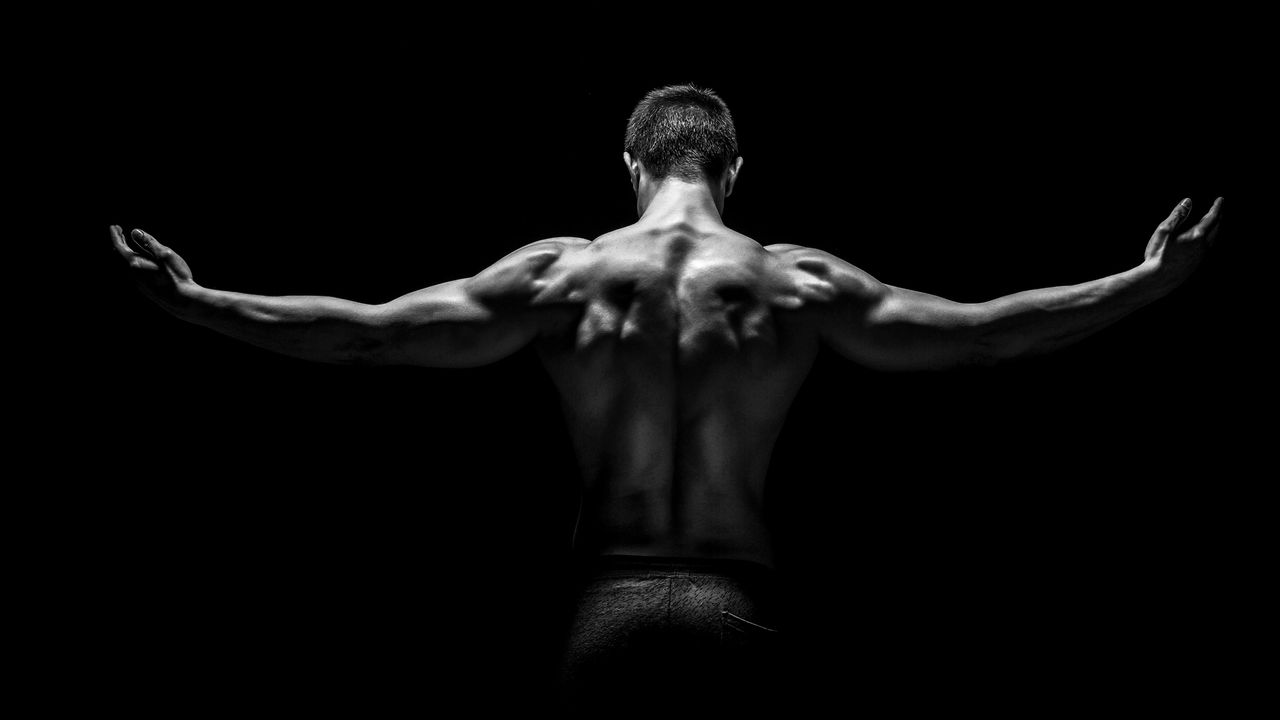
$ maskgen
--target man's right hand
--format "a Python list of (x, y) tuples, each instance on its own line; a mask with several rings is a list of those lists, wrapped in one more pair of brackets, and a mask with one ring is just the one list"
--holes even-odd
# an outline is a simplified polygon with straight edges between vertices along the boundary
[(190, 269), (185, 261), (171, 249), (158, 243), (152, 236), (138, 229), (133, 230), (130, 238), (126, 239), (120, 226), (112, 225), (110, 230), (114, 247), (126, 261), (139, 288), (145, 295), (173, 314), (181, 316), (189, 305), (187, 291), (198, 287), (193, 281)]

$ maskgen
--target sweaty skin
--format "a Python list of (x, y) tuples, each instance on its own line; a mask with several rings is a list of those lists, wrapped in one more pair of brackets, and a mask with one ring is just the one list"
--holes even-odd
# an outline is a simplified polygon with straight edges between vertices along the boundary
[(741, 559), (773, 566), (773, 553), (762, 515), (766, 470), (781, 424), (821, 345), (870, 367), (892, 370), (939, 369), (1052, 350), (1085, 337), (1172, 290), (1192, 272), (1217, 231), (1222, 198), (1189, 230), (1190, 200), (1182, 201), (1150, 237), (1143, 262), (1130, 270), (1077, 285), (1028, 291), (982, 303), (961, 303), (884, 284), (829, 253), (794, 245), (762, 245), (724, 226), (720, 212), (739, 165), (717, 184), (653, 179), (629, 158), (641, 216), (638, 222), (595, 239), (555, 238), (522, 247), (474, 277), (435, 285), (378, 306), (325, 297), (267, 297), (207, 289), (195, 283), (184, 260), (147, 234), (135, 229), (131, 248), (119, 227), (112, 227), (113, 243), (136, 274), (141, 290), (175, 316), (277, 352), (323, 362), (457, 367), (490, 363), (532, 343), (558, 389), (581, 469), (583, 495), (574, 547), (581, 553)]

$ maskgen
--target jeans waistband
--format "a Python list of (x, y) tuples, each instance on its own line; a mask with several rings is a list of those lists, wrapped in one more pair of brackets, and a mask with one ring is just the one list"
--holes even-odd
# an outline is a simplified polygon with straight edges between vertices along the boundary
[(705, 575), (766, 582), (774, 580), (775, 572), (766, 565), (746, 560), (624, 555), (604, 555), (585, 559), (580, 562), (580, 567), (584, 574), (593, 577), (623, 577), (673, 575)]

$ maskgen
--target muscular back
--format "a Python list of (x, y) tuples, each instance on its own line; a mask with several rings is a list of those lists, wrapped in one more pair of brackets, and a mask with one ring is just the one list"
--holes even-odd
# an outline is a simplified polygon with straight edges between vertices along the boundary
[(583, 475), (583, 503), (574, 544), (583, 552), (740, 558), (771, 564), (771, 552), (762, 517), (764, 482), (771, 451), (787, 410), (817, 354), (818, 336), (804, 309), (831, 296), (830, 286), (805, 261), (812, 252), (793, 246), (763, 246), (722, 226), (707, 228), (680, 223), (617, 230), (589, 243), (575, 238), (546, 241), (521, 249), (471, 281), (471, 292), (489, 302), (517, 303), (540, 316), (539, 355), (558, 388)]

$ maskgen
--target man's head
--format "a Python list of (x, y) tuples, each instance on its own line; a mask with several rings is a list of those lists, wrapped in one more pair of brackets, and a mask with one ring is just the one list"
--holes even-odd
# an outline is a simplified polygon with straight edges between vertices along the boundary
[(656, 183), (672, 178), (692, 183), (709, 183), (714, 188), (718, 186), (728, 195), (741, 165), (735, 127), (727, 105), (715, 92), (690, 85), (664, 87), (650, 92), (638, 104), (629, 119), (626, 130), (624, 158), (632, 175), (633, 187), (637, 188), (642, 179)]

